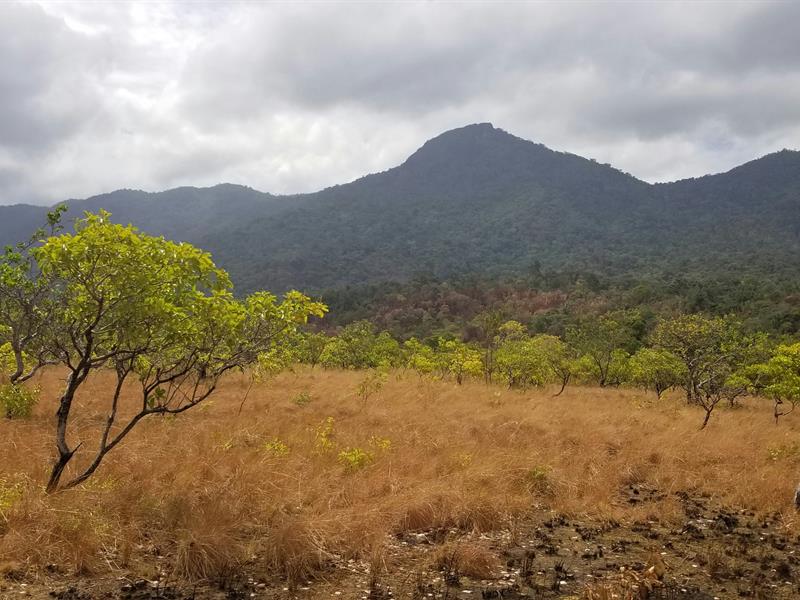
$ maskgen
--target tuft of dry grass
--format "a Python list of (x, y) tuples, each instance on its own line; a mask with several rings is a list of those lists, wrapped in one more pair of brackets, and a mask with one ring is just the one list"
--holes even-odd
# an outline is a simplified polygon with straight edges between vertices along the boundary
[(445, 574), (445, 579), (451, 578), (457, 582), (458, 578), (462, 576), (477, 580), (486, 580), (494, 577), (500, 568), (500, 562), (498, 556), (484, 543), (472, 541), (461, 541), (452, 543), (446, 543), (437, 549), (434, 560), (434, 567)]
[[(485, 532), (511, 527), (513, 520), (551, 510), (574, 517), (625, 522), (652, 519), (673, 523), (682, 513), (675, 491), (690, 490), (724, 504), (764, 513), (783, 513), (788, 529), (797, 530), (791, 499), (795, 481), (786, 475), (799, 468), (798, 423), (791, 416), (774, 425), (767, 405), (752, 399), (736, 410), (720, 409), (704, 432), (697, 431), (702, 415), (675, 396), (656, 403), (634, 390), (570, 387), (556, 399), (552, 390), (514, 391), (473, 382), (463, 385), (423, 380), (413, 374), (393, 373), (364, 406), (358, 396), (360, 373), (301, 369), (253, 387), (239, 415), (239, 408), (249, 383), (243, 376), (230, 376), (206, 405), (176, 418), (156, 418), (143, 422), (82, 487), (49, 497), (42, 490), (53, 455), (54, 401), (63, 383), (60, 372), (47, 370), (38, 380), (43, 397), (30, 420), (0, 420), (0, 564), (14, 565), (13, 572), (29, 572), (53, 564), (66, 572), (93, 573), (123, 569), (195, 580), (221, 578), (243, 566), (300, 582), (316, 575), (334, 559), (360, 559), (378, 567), (385, 536), (442, 530)], [(100, 392), (112, 383), (108, 373), (90, 379), (74, 410), (72, 441), (85, 441), (75, 461), (87, 460), (105, 415)], [(342, 464), (339, 452), (357, 447), (370, 458), (354, 466)], [(474, 573), (489, 573), (489, 556), (462, 556)], [(624, 491), (632, 485), (659, 492), (631, 504)], [(320, 443), (321, 425), (332, 425)], [(134, 395), (123, 396), (123, 411)], [(301, 395), (314, 401), (296, 402)]]

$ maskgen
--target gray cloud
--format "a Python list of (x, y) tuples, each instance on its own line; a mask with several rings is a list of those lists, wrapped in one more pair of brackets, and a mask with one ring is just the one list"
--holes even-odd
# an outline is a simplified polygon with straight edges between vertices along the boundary
[(314, 190), (396, 165), (432, 135), (470, 122), (490, 121), (520, 136), (607, 162), (652, 182), (719, 171), (779, 148), (800, 146), (800, 39), (795, 33), (800, 5), (791, 3), (391, 3), (206, 4), (202, 3), (43, 3), (0, 4), (0, 202), (48, 202), (126, 187), (152, 189), (233, 181), (276, 193)]

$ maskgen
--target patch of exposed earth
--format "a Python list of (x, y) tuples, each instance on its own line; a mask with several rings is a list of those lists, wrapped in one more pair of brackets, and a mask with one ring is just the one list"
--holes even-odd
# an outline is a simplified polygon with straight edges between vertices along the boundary
[[(333, 598), (384, 600), (396, 598), (455, 600), (482, 598), (513, 599), (552, 599), (585, 598), (587, 588), (597, 590), (596, 599), (613, 598), (643, 600), (675, 599), (702, 600), (743, 598), (778, 600), (800, 598), (800, 536), (787, 532), (779, 515), (763, 518), (749, 511), (726, 509), (701, 496), (677, 493), (684, 516), (677, 526), (645, 521), (626, 523), (576, 521), (557, 514), (541, 514), (511, 530), (479, 535), (447, 530), (425, 531), (390, 539), (384, 560), (385, 568), (376, 573), (367, 563), (350, 560), (334, 560), (323, 576), (291, 586), (277, 578), (265, 579), (243, 576), (196, 586), (176, 585), (166, 579), (149, 581), (128, 574), (90, 578), (69, 578), (52, 571), (31, 576), (8, 568), (0, 578), (0, 598), (53, 598), (59, 600), (92, 600), (104, 598), (118, 600), (304, 599)], [(496, 561), (492, 574), (479, 579), (456, 560), (442, 560), (444, 542), (451, 548), (474, 546), (486, 548)], [(661, 500), (664, 495), (644, 487), (632, 486), (622, 491), (622, 501), (634, 505)]]

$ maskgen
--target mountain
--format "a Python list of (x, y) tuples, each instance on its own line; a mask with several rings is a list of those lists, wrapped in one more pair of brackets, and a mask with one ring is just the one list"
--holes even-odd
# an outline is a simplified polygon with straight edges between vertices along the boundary
[[(212, 252), (218, 263), (229, 270), (239, 290), (297, 288), (314, 291), (388, 280), (407, 280), (420, 272), (441, 278), (472, 273), (511, 275), (534, 269), (579, 269), (607, 275), (640, 277), (667, 272), (698, 275), (723, 271), (766, 272), (796, 277), (800, 269), (800, 152), (784, 151), (772, 154), (721, 174), (667, 184), (650, 185), (612, 167), (521, 139), (485, 122), (452, 130), (428, 141), (400, 166), (311, 194), (276, 196), (229, 184), (206, 188), (179, 188), (159, 193), (123, 190), (70, 203), (70, 216), (101, 208), (111, 211), (118, 222), (131, 222), (147, 232), (193, 243)], [(0, 243), (10, 243), (28, 235), (43, 219), (44, 208), (19, 205), (0, 207)]]

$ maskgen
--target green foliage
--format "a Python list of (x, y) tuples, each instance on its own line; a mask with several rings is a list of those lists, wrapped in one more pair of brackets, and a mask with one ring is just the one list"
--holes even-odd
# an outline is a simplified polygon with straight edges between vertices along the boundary
[(321, 354), (320, 361), (324, 366), (349, 369), (371, 368), (397, 366), (402, 363), (402, 351), (399, 343), (386, 332), (376, 334), (374, 326), (366, 321), (360, 321), (346, 326), (340, 333), (327, 344)]
[(743, 333), (739, 322), (729, 317), (718, 317), (710, 318), (702, 315), (695, 314), (680, 316), (659, 322), (651, 336), (651, 342), (654, 347), (667, 351), (682, 361), (685, 378), (683, 384), (689, 402), (699, 402), (703, 399), (718, 396), (724, 391), (726, 382), (743, 363), (744, 355), (748, 342)]
[(388, 452), (391, 448), (391, 440), (387, 438), (383, 438), (378, 436), (370, 436), (369, 443), (370, 447), (374, 448), (377, 452), (384, 453)]
[(778, 346), (772, 356), (767, 361), (749, 366), (741, 372), (741, 377), (750, 391), (762, 394), (774, 400), (774, 416), (777, 423), (779, 417), (792, 411), (800, 400), (800, 342), (795, 344)]
[(517, 387), (522, 388), (530, 386), (540, 386), (546, 384), (550, 378), (550, 373), (547, 364), (538, 351), (532, 339), (511, 339), (501, 344), (496, 353), (496, 362), (497, 370), (510, 387)]
[(659, 399), (666, 390), (681, 385), (686, 379), (686, 368), (684, 363), (676, 356), (670, 352), (662, 349), (642, 348), (630, 358), (629, 382), (648, 390), (653, 390)]
[(303, 407), (311, 403), (312, 397), (310, 393), (306, 391), (302, 391), (295, 396), (292, 400), (292, 403), (300, 407)]
[(326, 347), (331, 340), (331, 338), (323, 333), (311, 332), (304, 332), (298, 336), (296, 343), (295, 356), (298, 361), (309, 365), (313, 368), (320, 363)]
[(631, 379), (631, 375), (630, 354), (626, 351), (622, 349), (616, 349), (612, 352), (606, 376), (606, 385), (618, 386)]
[(31, 388), (18, 384), (0, 384), (0, 411), (6, 418), (13, 419), (29, 418), (32, 414), (32, 412), (39, 399), (40, 390), (37, 388)]
[(10, 482), (0, 477), (0, 519), (5, 520), (6, 518), (6, 514), (22, 499), (23, 493), (23, 486), (17, 482)]
[(421, 375), (429, 375), (442, 367), (440, 358), (431, 346), (423, 344), (413, 337), (403, 343), (403, 351), (405, 358), (405, 365), (416, 372)]
[(288, 456), (290, 452), (290, 450), (287, 444), (276, 437), (269, 441), (264, 443), (263, 450), (270, 455), (274, 457), (281, 458)]
[(374, 459), (374, 455), (372, 453), (360, 448), (355, 447), (353, 448), (347, 448), (339, 452), (337, 459), (345, 468), (347, 470), (352, 472), (360, 470), (372, 463)]
[[(522, 337), (518, 334), (501, 343), (496, 354), (496, 363), (498, 371), (510, 387), (542, 386), (553, 383), (560, 383), (563, 389), (573, 374), (578, 371), (572, 351), (565, 342), (555, 336), (542, 334), (532, 337)], [(594, 362), (587, 359), (586, 374), (594, 376)]]
[(519, 276), (464, 275), (443, 280), (417, 278), (407, 282), (363, 285), (328, 291), (325, 296), (331, 307), (330, 323), (340, 325), (367, 318), (399, 339), (414, 337), (424, 342), (440, 337), (479, 340), (483, 335), (475, 321), (476, 315), (486, 311), (509, 315), (527, 326), (531, 333), (546, 333), (563, 337), (568, 328), (576, 326), (584, 315), (633, 307), (640, 311), (646, 330), (651, 329), (657, 315), (673, 315), (677, 312), (703, 312), (713, 317), (734, 313), (741, 318), (746, 330), (788, 334), (800, 332), (800, 280), (778, 277), (771, 273), (743, 279), (741, 271), (719, 272), (707, 277), (672, 272), (651, 274), (645, 278), (627, 277), (604, 277), (582, 270), (546, 270), (538, 269)]
[(688, 401), (702, 407), (706, 413), (701, 429), (705, 427), (715, 406), (725, 398), (733, 405), (738, 397), (747, 392), (747, 374), (749, 367), (767, 348), (766, 340), (761, 335), (751, 336), (745, 335), (739, 322), (731, 317), (707, 317), (695, 314), (681, 316), (659, 322), (651, 336), (651, 341), (654, 346), (672, 353), (683, 363), (685, 376), (683, 384)]
[(461, 385), (466, 377), (478, 377), (484, 372), (485, 364), (480, 351), (463, 342), (456, 340), (447, 340), (439, 339), (436, 351), (437, 357), (437, 363), (442, 372), (455, 378), (456, 382)]
[[(184, 188), (155, 195), (123, 190), (103, 198), (124, 223), (131, 222), (154, 234), (203, 244), (228, 269), (242, 292), (268, 287), (280, 290), (296, 287), (318, 291), (393, 279), (406, 282), (422, 271), (443, 279), (463, 272), (537, 278), (551, 270), (568, 270), (579, 266), (598, 277), (653, 278), (658, 288), (661, 273), (685, 287), (680, 311), (726, 313), (753, 293), (748, 277), (772, 278), (779, 274), (796, 281), (799, 272), (797, 229), (798, 152), (779, 152), (727, 173), (668, 184), (649, 185), (610, 167), (524, 141), (484, 124), (450, 132), (430, 142), (399, 168), (290, 201), (239, 186), (223, 185), (206, 189)], [(2, 244), (14, 241), (20, 231), (30, 231), (43, 215), (32, 207), (1, 207)], [(775, 327), (796, 323), (798, 307), (785, 297), (766, 297), (775, 309)], [(436, 328), (430, 332), (412, 331), (419, 338), (460, 332)], [(447, 327), (448, 312), (435, 310), (430, 313)], [(714, 280), (721, 275), (731, 276), (722, 290)], [(634, 291), (639, 298), (654, 291), (646, 287)], [(584, 277), (586, 289), (592, 290), (596, 282)], [(351, 312), (344, 302), (335, 309)]]
[(337, 458), (338, 462), (344, 466), (347, 471), (354, 472), (362, 469), (373, 463), (379, 456), (385, 454), (391, 450), (391, 442), (388, 438), (384, 438), (377, 436), (371, 436), (368, 441), (369, 449), (357, 447), (349, 447), (342, 450), (338, 453)]
[[(67, 444), (67, 432), (75, 394), (93, 371), (110, 366), (118, 379), (108, 397), (108, 416), (100, 433), (100, 445), (88, 468), (65, 485), (78, 485), (95, 471), (106, 454), (114, 448), (142, 418), (153, 414), (176, 415), (197, 405), (214, 393), (219, 378), (228, 371), (256, 366), (253, 372), (261, 378), (271, 376), (295, 360), (294, 352), (299, 329), (312, 317), (323, 317), (327, 307), (294, 290), (280, 298), (268, 292), (257, 292), (239, 301), (233, 294), (229, 275), (215, 265), (209, 254), (186, 243), (177, 243), (140, 233), (136, 228), (112, 223), (108, 212), (87, 215), (76, 223), (74, 233), (52, 236), (31, 251), (43, 281), (47, 281), (51, 294), (47, 298), (49, 355), (65, 366), (69, 374), (59, 405), (56, 434), (59, 458), (52, 471), (48, 492), (57, 489), (66, 465), (76, 452)], [(113, 432), (121, 391), (128, 378), (138, 379), (141, 399), (140, 410)]]
[[(15, 373), (18, 365), (17, 360), (17, 356), (11, 342), (5, 342), (0, 347), (0, 381), (10, 381)], [(24, 350), (19, 353), (21, 360), (21, 372), (27, 372), (32, 371), (35, 365), (28, 354)]]
[(52, 346), (54, 342), (52, 323), (52, 311), (56, 302), (53, 281), (39, 271), (35, 258), (36, 251), (46, 233), (53, 235), (61, 230), (60, 219), (66, 207), (62, 205), (47, 213), (47, 226), (37, 229), (30, 239), (13, 247), (7, 246), (0, 255), (0, 351), (0, 381), (8, 380), (11, 384), (19, 384), (33, 377), (37, 370), (52, 360)]
[(542, 495), (550, 495), (553, 491), (554, 485), (552, 479), (552, 468), (547, 465), (536, 465), (529, 470), (525, 475), (525, 485), (531, 493)]
[(505, 342), (522, 341), (528, 337), (528, 332), (526, 327), (518, 321), (511, 320), (506, 322), (498, 328), (498, 332), (497, 336), (499, 342)]
[(387, 378), (386, 372), (381, 370), (369, 370), (361, 380), (357, 387), (357, 395), (363, 406), (366, 406), (368, 400), (379, 392), (386, 382)]
[(329, 416), (316, 427), (314, 431), (314, 447), (316, 452), (322, 454), (329, 452), (334, 448), (335, 422), (333, 417)]
[(635, 310), (621, 310), (597, 315), (590, 315), (579, 318), (578, 323), (567, 328), (566, 339), (569, 344), (576, 348), (579, 354), (592, 362), (594, 375), (601, 386), (618, 383), (617, 376), (620, 370), (622, 357), (616, 351), (635, 351), (637, 344), (637, 339), (644, 325), (641, 313)]

